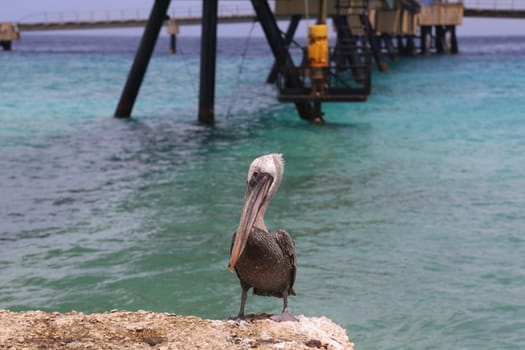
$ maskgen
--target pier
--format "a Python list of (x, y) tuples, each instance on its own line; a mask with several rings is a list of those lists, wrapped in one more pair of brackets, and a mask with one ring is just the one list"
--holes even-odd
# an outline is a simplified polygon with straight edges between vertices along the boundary
[[(120, 28), (136, 28), (145, 26), (149, 9), (139, 8), (135, 9), (100, 10), (86, 11), (43, 12), (30, 14), (17, 21), (8, 22), (17, 27), (20, 32), (61, 30), (103, 29)], [(525, 18), (525, 1), (521, 0), (466, 0), (462, 1), (454, 1), (449, 3), (462, 3), (464, 8), (464, 17), (490, 18), (506, 18), (521, 19)], [(218, 4), (218, 23), (224, 24), (233, 23), (248, 23), (256, 20), (256, 16), (250, 4), (239, 1), (224, 1), (227, 5)], [(174, 1), (175, 6), (167, 11), (167, 15), (171, 18), (175, 18), (179, 25), (196, 25), (201, 24), (202, 16), (202, 10), (196, 1)], [(289, 19), (284, 16), (276, 16), (278, 20)], [(272, 4), (276, 1), (268, 1)], [(179, 2), (184, 4), (177, 6)]]
[[(144, 32), (115, 113), (115, 117), (126, 118), (130, 116), (150, 59), (162, 26), (166, 24), (170, 37), (170, 52), (176, 52), (176, 37), (179, 26), (200, 24), (202, 29), (199, 104), (198, 121), (211, 125), (214, 120), (214, 99), (217, 29), (218, 23), (239, 23), (259, 21), (276, 61), (266, 81), (276, 85), (278, 101), (294, 103), (300, 117), (312, 123), (323, 124), (322, 102), (364, 102), (371, 92), (371, 68), (373, 63), (382, 72), (388, 71), (388, 60), (394, 60), (403, 55), (453, 54), (459, 52), (455, 26), (461, 25), (464, 17), (508, 18), (525, 18), (525, 2), (516, 0), (468, 0), (464, 2), (435, 1), (431, 6), (422, 6), (417, 0), (400, 0), (387, 4), (378, 0), (281, 0), (221, 1), (215, 0), (203, 1), (200, 7), (195, 2), (180, 2), (165, 0), (155, 0), (147, 18), (143, 10), (108, 11), (98, 15), (94, 12), (44, 13), (30, 15), (18, 23), (0, 23), (0, 43), (5, 50), (10, 50), (12, 41), (20, 39), (20, 33), (31, 31), (144, 27)], [(308, 27), (308, 43), (303, 49), (303, 62), (294, 62), (290, 50), (299, 21), (306, 18), (315, 19), (315, 24)], [(288, 20), (287, 30), (280, 29), (277, 20)], [(326, 22), (330, 19), (332, 23), (331, 29)], [(185, 8), (176, 3), (186, 3)]]

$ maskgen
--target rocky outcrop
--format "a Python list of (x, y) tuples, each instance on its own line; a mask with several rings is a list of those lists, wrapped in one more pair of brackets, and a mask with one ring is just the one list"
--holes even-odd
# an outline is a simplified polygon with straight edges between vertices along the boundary
[(40, 311), (14, 312), (0, 309), (0, 349), (254, 349), (354, 349), (353, 344), (349, 340), (344, 329), (325, 317), (311, 317), (297, 316), (299, 322), (275, 322), (262, 315), (241, 321), (209, 320), (196, 317), (143, 311), (134, 312), (116, 311), (94, 314), (87, 314), (75, 312), (65, 313), (47, 313)]

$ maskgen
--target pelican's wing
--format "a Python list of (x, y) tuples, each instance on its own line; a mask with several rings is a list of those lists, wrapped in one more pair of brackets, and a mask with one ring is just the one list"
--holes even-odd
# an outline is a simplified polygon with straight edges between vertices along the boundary
[[(236, 232), (234, 232), (231, 243), (230, 250), (230, 257), (231, 255), (231, 254), (235, 240), (236, 236)], [(240, 279), (239, 273), (237, 272), (237, 268), (234, 268), (235, 272), (239, 279)]]
[(296, 262), (295, 244), (293, 240), (289, 234), (283, 229), (278, 229), (276, 237), (279, 246), (284, 254), (289, 259), (292, 270), (292, 278), (290, 286), (290, 290), (289, 295), (295, 295), (295, 291), (294, 293), (293, 288), (296, 276), (297, 260)]

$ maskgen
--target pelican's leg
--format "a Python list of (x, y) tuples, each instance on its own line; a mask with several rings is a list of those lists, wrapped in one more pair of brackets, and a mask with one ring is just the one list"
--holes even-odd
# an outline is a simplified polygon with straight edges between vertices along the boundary
[(286, 291), (284, 292), (283, 293), (283, 309), (281, 314), (272, 315), (270, 318), (275, 321), (279, 322), (288, 321), (298, 321), (295, 317), (288, 312), (288, 299), (287, 301), (288, 296), (288, 292)]
[(239, 313), (237, 317), (238, 318), (244, 318), (244, 310), (247, 297), (247, 293), (248, 289), (242, 288), (241, 301)]
[(229, 317), (228, 320), (233, 320), (237, 321), (240, 320), (245, 319), (244, 311), (245, 305), (247, 298), (247, 293), (250, 287), (251, 286), (245, 286), (242, 282), (241, 284), (242, 291), (241, 298), (240, 309), (238, 315), (235, 317)]
[(287, 298), (288, 296), (286, 292), (284, 293), (283, 294), (283, 308), (282, 313), (287, 313), (288, 311), (288, 300)]

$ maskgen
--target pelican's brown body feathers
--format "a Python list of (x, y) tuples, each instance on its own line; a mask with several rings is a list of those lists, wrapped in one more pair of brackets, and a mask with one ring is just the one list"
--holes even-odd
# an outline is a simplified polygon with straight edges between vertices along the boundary
[[(264, 296), (273, 296), (282, 298), (284, 293), (287, 295), (296, 295), (293, 289), (296, 273), (296, 259), (294, 242), (288, 233), (281, 229), (274, 232), (266, 232), (254, 226), (251, 231), (245, 248), (236, 265), (235, 269), (236, 273), (240, 280), (242, 288), (247, 290), (252, 287), (254, 288), (254, 294)], [(232, 247), (235, 240), (235, 233), (232, 240)]]

